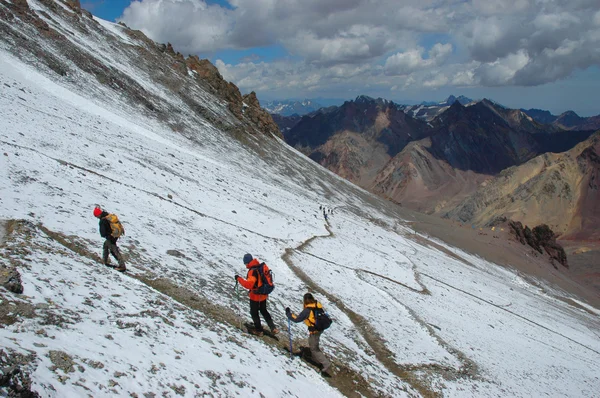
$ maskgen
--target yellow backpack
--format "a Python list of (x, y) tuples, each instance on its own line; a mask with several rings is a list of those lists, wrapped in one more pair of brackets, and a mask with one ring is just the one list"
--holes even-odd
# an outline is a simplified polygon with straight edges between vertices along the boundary
[(111, 229), (111, 235), (115, 238), (119, 238), (120, 236), (125, 234), (124, 228), (122, 224), (120, 222), (116, 214), (110, 214), (105, 217), (108, 221), (109, 221)]

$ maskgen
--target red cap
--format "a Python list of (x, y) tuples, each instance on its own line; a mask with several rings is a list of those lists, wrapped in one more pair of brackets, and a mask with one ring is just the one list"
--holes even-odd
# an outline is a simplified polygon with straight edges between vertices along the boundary
[(93, 215), (96, 217), (99, 217), (101, 215), (102, 211), (103, 210), (99, 207), (95, 207), (93, 211)]

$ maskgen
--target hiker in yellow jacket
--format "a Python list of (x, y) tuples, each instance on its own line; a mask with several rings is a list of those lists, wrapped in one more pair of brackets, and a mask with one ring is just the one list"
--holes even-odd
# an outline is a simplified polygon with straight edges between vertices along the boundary
[(302, 312), (296, 316), (291, 312), (290, 307), (286, 308), (286, 316), (292, 321), (296, 323), (304, 322), (308, 326), (309, 336), (309, 346), (312, 359), (322, 364), (321, 374), (325, 377), (330, 377), (329, 371), (332, 363), (328, 360), (320, 349), (319, 344), (322, 331), (316, 329), (316, 325), (315, 310), (324, 308), (310, 293), (306, 293), (303, 298), (304, 308)]

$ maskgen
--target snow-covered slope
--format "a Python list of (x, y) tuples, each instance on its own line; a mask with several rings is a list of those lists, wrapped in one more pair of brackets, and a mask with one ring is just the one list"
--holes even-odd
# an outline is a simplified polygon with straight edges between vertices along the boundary
[[(18, 269), (25, 291), (19, 295), (0, 287), (0, 361), (19, 365), (31, 381), (31, 389), (45, 397), (108, 396), (249, 396), (257, 397), (386, 396), (595, 396), (600, 389), (597, 365), (600, 361), (599, 314), (568, 305), (565, 293), (411, 231), (392, 204), (382, 201), (321, 168), (277, 139), (247, 133), (231, 134), (191, 113), (176, 97), (104, 46), (92, 46), (80, 37), (71, 38), (82, 51), (123, 64), (122, 72), (169, 105), (186, 110), (169, 121), (154, 117), (83, 73), (63, 80), (16, 57), (14, 49), (4, 41), (0, 53), (0, 218), (7, 229), (0, 246), (0, 267)], [(312, 291), (336, 321), (322, 337), (322, 349), (334, 362), (333, 378), (324, 380), (310, 364), (287, 355), (288, 336), (284, 308), (301, 309), (302, 294)], [(233, 274), (245, 274), (241, 258), (248, 251), (273, 268), (277, 287), (269, 299), (270, 310), (282, 332), (278, 340), (251, 337), (239, 325), (249, 320), (247, 297), (235, 289)], [(120, 216), (127, 233), (119, 242), (130, 272), (123, 275), (100, 265), (101, 240), (92, 210), (97, 203)], [(221, 99), (197, 86), (196, 93), (212, 113), (231, 118)], [(115, 34), (113, 48), (130, 40), (121, 27), (102, 21), (102, 26)], [(295, 348), (306, 345), (306, 326), (291, 325)], [(336, 209), (326, 224), (318, 205)], [(53, 13), (52, 23), (69, 25)], [(172, 126), (176, 124), (186, 126), (181, 133)]]

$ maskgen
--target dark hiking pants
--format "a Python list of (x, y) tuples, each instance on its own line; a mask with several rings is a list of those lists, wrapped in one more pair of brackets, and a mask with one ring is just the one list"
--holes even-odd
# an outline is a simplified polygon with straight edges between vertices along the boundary
[(124, 266), (124, 262), (120, 253), (119, 249), (116, 244), (116, 239), (112, 240), (110, 239), (106, 239), (103, 246), (103, 263), (108, 265), (109, 261), (109, 251), (117, 261), (120, 266)]
[(259, 315), (259, 311), (262, 316), (267, 323), (270, 329), (274, 329), (275, 326), (270, 314), (267, 309), (267, 299), (259, 302), (250, 300), (250, 311), (253, 322), (256, 330), (261, 332), (263, 329)]
[(314, 333), (310, 335), (308, 340), (312, 359), (322, 364), (322, 372), (328, 372), (331, 365), (331, 362), (328, 360), (320, 349), (319, 345), (321, 333)]

